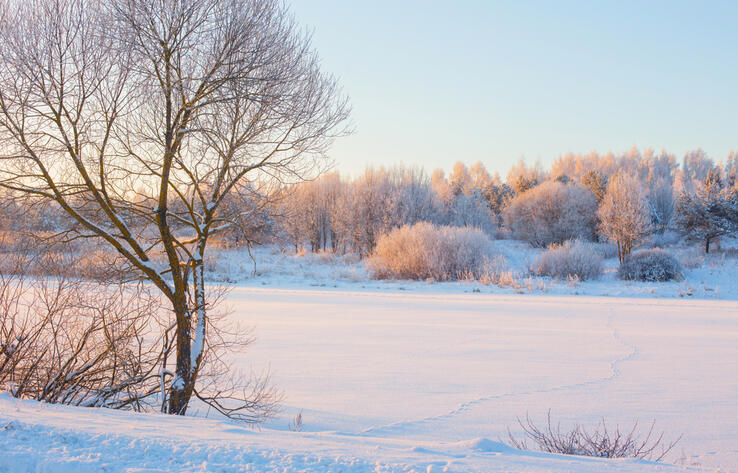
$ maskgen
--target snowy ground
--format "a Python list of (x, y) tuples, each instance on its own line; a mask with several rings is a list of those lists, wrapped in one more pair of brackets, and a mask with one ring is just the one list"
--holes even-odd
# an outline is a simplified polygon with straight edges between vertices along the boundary
[(679, 246), (667, 249), (684, 264), (685, 280), (679, 281), (650, 283), (646, 282), (622, 281), (616, 277), (618, 263), (616, 250), (612, 248), (605, 262), (605, 272), (600, 279), (585, 282), (558, 280), (546, 277), (530, 276), (529, 268), (543, 250), (530, 247), (527, 243), (513, 240), (498, 240), (494, 242), (498, 254), (504, 262), (503, 271), (506, 276), (504, 285), (485, 285), (475, 281), (450, 282), (402, 281), (374, 281), (362, 262), (355, 255), (335, 255), (331, 253), (307, 253), (295, 255), (293, 250), (287, 249), (283, 252), (274, 246), (256, 247), (252, 250), (253, 261), (246, 250), (223, 250), (206, 265), (210, 280), (243, 286), (301, 289), (314, 288), (329, 290), (409, 292), (429, 294), (478, 292), (490, 294), (583, 295), (591, 296), (738, 300), (738, 240), (724, 242), (722, 249), (705, 256), (700, 246)]
[(0, 394), (0, 411), (5, 424), (0, 429), (0, 471), (49, 473), (140, 472), (269, 472), (336, 473), (523, 472), (657, 472), (702, 471), (640, 461), (612, 461), (516, 451), (486, 438), (454, 443), (426, 442), (396, 438), (387, 439), (331, 433), (304, 433), (249, 429), (213, 420), (134, 414), (117, 411), (103, 411), (16, 402)]
[[(234, 317), (255, 326), (258, 341), (239, 364), (257, 370), (270, 367), (275, 381), (286, 393), (285, 411), (259, 431), (215, 419), (176, 418), (44, 405), (0, 395), (0, 471), (86, 472), (101, 471), (419, 472), (563, 472), (738, 471), (738, 356), (738, 312), (735, 301), (672, 299), (638, 299), (548, 295), (432, 294), (401, 291), (393, 289), (351, 291), (343, 288), (304, 290), (244, 287), (233, 289), (228, 298)], [(680, 466), (655, 465), (640, 461), (612, 461), (514, 451), (498, 443), (508, 425), (515, 431), (517, 415), (543, 420), (548, 409), (565, 425), (575, 422), (593, 425), (601, 418), (625, 426), (655, 420), (668, 439), (684, 435), (670, 460)], [(302, 409), (304, 432), (290, 432), (288, 422)]]

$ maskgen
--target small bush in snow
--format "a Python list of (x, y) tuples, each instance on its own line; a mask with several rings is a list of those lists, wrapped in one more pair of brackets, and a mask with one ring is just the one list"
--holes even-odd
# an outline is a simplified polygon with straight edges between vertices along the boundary
[(424, 221), (413, 225), (400, 227), (380, 237), (373, 253), (367, 261), (367, 265), (373, 272), (375, 278), (418, 279), (427, 279), (444, 280), (477, 277), (484, 269), (492, 254), (492, 243), (482, 230), (469, 227), (459, 227), (437, 226)]
[(618, 273), (619, 278), (626, 280), (649, 281), (660, 281), (679, 280), (683, 279), (682, 266), (677, 259), (667, 252), (660, 249), (651, 249), (638, 251), (629, 256), (620, 266)]
[(534, 264), (532, 272), (538, 275), (562, 279), (577, 278), (582, 281), (599, 278), (603, 271), (603, 259), (596, 251), (592, 245), (579, 241), (567, 241), (563, 245), (553, 246), (541, 255)]
[(600, 255), (604, 259), (617, 258), (618, 254), (618, 249), (616, 245), (610, 242), (592, 242), (590, 244), (594, 251)]
[(664, 439), (665, 432), (658, 434), (655, 430), (655, 420), (651, 423), (650, 428), (639, 433), (637, 421), (630, 429), (622, 430), (617, 426), (608, 426), (604, 419), (592, 430), (578, 424), (563, 430), (560, 424), (552, 424), (550, 409), (546, 424), (536, 424), (527, 415), (525, 422), (518, 418), (518, 423), (523, 435), (522, 439), (516, 438), (508, 427), (508, 437), (511, 445), (520, 450), (529, 450), (528, 441), (533, 442), (530, 446), (545, 452), (605, 458), (633, 458), (660, 461), (667, 456), (680, 440), (681, 436), (670, 442)]

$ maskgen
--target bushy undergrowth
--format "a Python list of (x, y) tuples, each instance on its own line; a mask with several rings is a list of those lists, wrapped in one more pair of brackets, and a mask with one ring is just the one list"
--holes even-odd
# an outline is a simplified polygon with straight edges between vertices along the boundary
[(680, 235), (672, 231), (667, 231), (663, 233), (654, 233), (650, 235), (643, 241), (642, 246), (645, 248), (663, 248), (678, 245), (681, 241)]
[(617, 258), (618, 254), (618, 250), (616, 245), (611, 242), (589, 242), (590, 246), (605, 260), (613, 258)]
[[(41, 233), (33, 235), (24, 231), (0, 230), (0, 273), (7, 275), (18, 275), (43, 277), (47, 276), (103, 282), (131, 280), (138, 280), (140, 273), (125, 262), (122, 256), (103, 240), (90, 238), (66, 240), (57, 237), (52, 233)], [(152, 260), (162, 259), (167, 255), (149, 251)]]
[(438, 226), (425, 222), (400, 227), (380, 237), (373, 253), (367, 261), (367, 265), (377, 279), (421, 279), (450, 280), (477, 277), (483, 272), (493, 253), (492, 243), (482, 230), (469, 227), (458, 227)]
[(568, 241), (561, 245), (552, 246), (538, 257), (533, 265), (532, 272), (537, 275), (565, 279), (576, 277), (581, 281), (596, 279), (603, 273), (603, 259), (592, 244), (576, 241)]
[(683, 271), (682, 266), (678, 260), (669, 253), (661, 249), (644, 249), (631, 254), (620, 266), (618, 273), (619, 279), (655, 282), (662, 281), (679, 280), (683, 279)]

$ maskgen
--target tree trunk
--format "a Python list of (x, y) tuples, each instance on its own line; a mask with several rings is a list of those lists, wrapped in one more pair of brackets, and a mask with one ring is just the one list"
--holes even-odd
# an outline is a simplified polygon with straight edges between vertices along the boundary
[(705, 241), (705, 252), (708, 253), (709, 253), (710, 245), (710, 238), (706, 238)]
[[(202, 259), (198, 258), (193, 261), (193, 280), (195, 308), (191, 309), (185, 305), (176, 313), (177, 321), (176, 333), (177, 339), (177, 353), (175, 377), (170, 388), (168, 413), (172, 414), (185, 415), (189, 403), (193, 394), (205, 345), (206, 325), (206, 313), (204, 279), (204, 267)], [(194, 322), (194, 335), (192, 330), (193, 316), (197, 316)]]
[(618, 255), (618, 259), (620, 264), (624, 263), (623, 262), (623, 259), (622, 246), (620, 241), (617, 242)]
[(170, 387), (168, 397), (168, 414), (185, 415), (188, 404), (192, 394), (193, 384), (191, 378), (191, 366), (190, 361), (191, 357), (190, 322), (189, 312), (183, 303), (181, 307), (175, 308), (176, 326), (176, 363), (175, 376)]

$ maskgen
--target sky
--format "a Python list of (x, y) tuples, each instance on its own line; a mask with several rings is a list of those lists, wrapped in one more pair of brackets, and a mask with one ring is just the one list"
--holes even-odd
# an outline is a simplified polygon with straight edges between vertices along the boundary
[(322, 59), (323, 71), (335, 75), (351, 102), (354, 134), (338, 139), (329, 152), (339, 171), (356, 175), (369, 165), (421, 165), (429, 171), (439, 167), (449, 170), (455, 161), (484, 163), (489, 170), (503, 175), (521, 157), (531, 164), (539, 159), (544, 166), (566, 152), (625, 151), (633, 147), (665, 149), (681, 158), (686, 151), (700, 147), (716, 160), (724, 159), (731, 149), (738, 149), (738, 27), (738, 2), (620, 1), (422, 1), (410, 0), (358, 2), (341, 0), (289, 0), (296, 21), (313, 31), (313, 44)]

